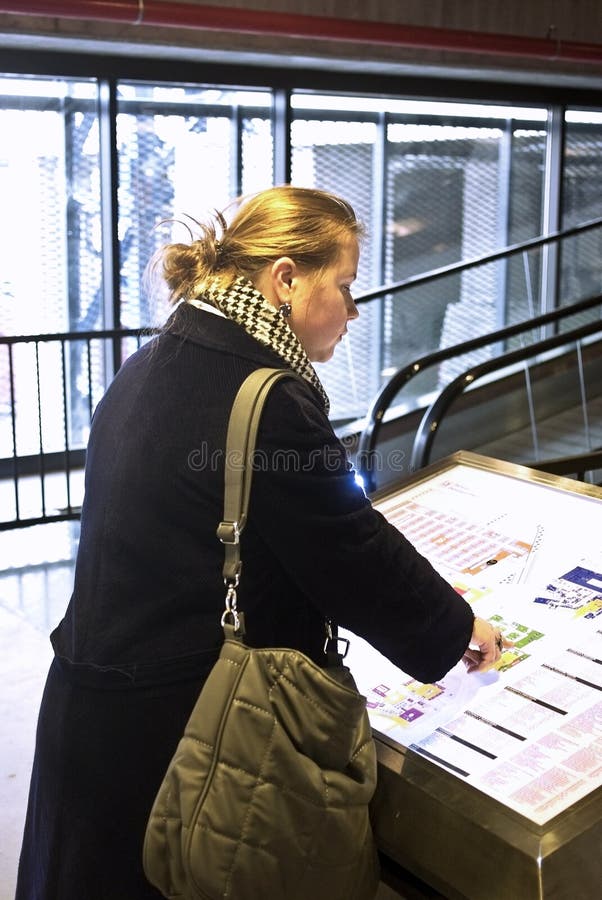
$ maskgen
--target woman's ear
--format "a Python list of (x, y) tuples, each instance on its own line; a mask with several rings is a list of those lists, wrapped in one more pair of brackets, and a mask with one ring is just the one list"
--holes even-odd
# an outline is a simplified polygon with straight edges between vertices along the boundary
[(285, 303), (290, 303), (294, 280), (298, 272), (298, 268), (292, 259), (288, 257), (280, 257), (270, 264), (268, 263), (253, 280), (255, 286), (272, 305), (278, 308)]
[(290, 295), (297, 270), (296, 265), (292, 259), (288, 257), (280, 257), (272, 264), (270, 273), (273, 291), (278, 303), (290, 302)]

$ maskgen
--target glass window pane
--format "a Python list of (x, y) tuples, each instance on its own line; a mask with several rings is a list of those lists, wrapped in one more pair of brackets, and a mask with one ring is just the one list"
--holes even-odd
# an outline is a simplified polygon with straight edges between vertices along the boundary
[[(0, 220), (0, 329), (6, 335), (27, 335), (86, 330), (103, 326), (101, 229), (97, 86), (93, 80), (0, 76), (0, 190), (5, 214)], [(43, 344), (35, 355), (33, 342), (15, 346), (11, 369), (7, 345), (0, 356), (0, 457), (12, 455), (13, 440), (10, 404), (14, 401), (15, 427), (14, 439), (17, 454), (46, 453), (83, 446), (87, 436), (90, 391), (105, 385), (104, 359), (92, 364), (92, 385), (88, 381), (88, 363), (80, 343), (75, 342), (62, 349), (58, 343)]]
[[(382, 188), (378, 172), (379, 159), (378, 148), (379, 132), (376, 119), (371, 113), (347, 118), (341, 114), (332, 116), (320, 111), (313, 116), (309, 110), (300, 109), (293, 117), (291, 128), (291, 179), (293, 184), (327, 190), (343, 197), (350, 202), (368, 231), (368, 238), (362, 249), (358, 277), (353, 288), (355, 294), (381, 284), (381, 278), (378, 204)], [(331, 418), (337, 422), (363, 415), (369, 401), (378, 389), (380, 372), (381, 320), (380, 303), (360, 307), (360, 318), (354, 322), (331, 363), (315, 366), (331, 401)]]
[[(547, 110), (468, 103), (427, 102), (391, 97), (353, 97), (298, 92), (292, 95), (292, 181), (342, 193), (353, 205), (370, 230), (361, 259), (359, 289), (403, 281), (427, 272), (490, 253), (541, 233)], [(331, 397), (334, 419), (362, 416), (378, 389), (397, 369), (426, 354), (533, 314), (532, 309), (540, 281), (539, 261), (510, 260), (501, 265), (491, 264), (392, 293), (386, 300), (360, 305), (360, 319), (350, 328), (350, 337), (321, 375)], [(421, 393), (438, 385), (444, 370), (432, 370), (415, 389)]]
[[(565, 115), (565, 133), (562, 196), (563, 228), (569, 228), (602, 217), (602, 194), (599, 187), (602, 182), (602, 110), (568, 109)], [(561, 262), (560, 297), (562, 306), (602, 292), (602, 228), (598, 227), (590, 231), (565, 239), (560, 248)], [(597, 314), (593, 311), (582, 315), (581, 321), (586, 321)], [(572, 320), (573, 328), (578, 320)]]
[(175, 220), (203, 217), (210, 210), (223, 208), (239, 193), (259, 190), (272, 185), (272, 158), (271, 93), (252, 90), (232, 90), (200, 85), (159, 85), (119, 82), (117, 134), (119, 154), (119, 220), (122, 326), (137, 327), (155, 324), (165, 311), (150, 309), (142, 285), (144, 270), (154, 251), (165, 241), (183, 239), (182, 228)]
[(98, 125), (95, 83), (65, 79), (40, 79), (32, 77), (0, 77), (0, 191), (4, 212), (0, 220), (0, 243), (2, 258), (0, 282), (0, 320), (4, 334), (26, 334), (84, 329), (100, 303), (101, 284)]
[[(432, 270), (484, 256), (517, 241), (537, 236), (541, 233), (543, 161), (545, 150), (545, 127), (530, 127), (515, 116), (516, 110), (500, 109), (495, 117), (488, 106), (484, 118), (480, 107), (464, 107), (459, 115), (454, 104), (441, 104), (438, 117), (421, 116), (412, 121), (397, 115), (388, 127), (387, 178), (387, 247), (385, 280), (396, 282)], [(532, 308), (533, 290), (537, 291), (538, 267), (534, 274), (536, 284), (526, 284), (522, 261), (514, 259), (482, 265), (405, 291), (391, 301), (386, 312), (385, 366), (392, 371), (444, 346), (452, 345), (534, 314)], [(422, 385), (422, 390), (438, 387), (445, 369), (437, 369)], [(533, 111), (535, 123), (544, 116), (545, 110)]]

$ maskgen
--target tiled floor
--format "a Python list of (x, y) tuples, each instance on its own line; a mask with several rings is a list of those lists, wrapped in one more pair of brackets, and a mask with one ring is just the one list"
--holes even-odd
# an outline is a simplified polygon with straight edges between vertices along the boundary
[(38, 709), (47, 672), (52, 656), (49, 634), (62, 615), (71, 592), (73, 579), (73, 558), (79, 531), (79, 523), (73, 522), (0, 532), (0, 717), (0, 900), (13, 900), (17, 866), (30, 777)]
[(0, 832), (2, 836), (0, 843), (0, 900), (13, 900), (17, 864), (30, 775), (38, 706), (51, 654), (50, 646), (47, 635), (18, 614), (0, 605), (0, 677), (2, 688), (0, 695), (0, 718), (2, 734), (0, 745)]

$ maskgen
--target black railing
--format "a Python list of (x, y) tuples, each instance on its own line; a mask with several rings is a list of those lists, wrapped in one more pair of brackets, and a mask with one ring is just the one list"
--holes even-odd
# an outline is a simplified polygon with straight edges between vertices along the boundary
[[(458, 358), (464, 354), (498, 344), (537, 328), (541, 329), (555, 324), (563, 319), (594, 308), (600, 304), (600, 294), (583, 299), (523, 321), (426, 354), (405, 365), (386, 381), (370, 405), (358, 443), (356, 464), (368, 491), (376, 490), (375, 477), (376, 447), (385, 416), (397, 396), (405, 386), (422, 373), (440, 363)], [(405, 291), (486, 265), (511, 258), (521, 254), (526, 255), (531, 250), (557, 244), (561, 241), (600, 229), (602, 225), (602, 216), (577, 226), (519, 243), (495, 252), (453, 264), (365, 293), (356, 299), (357, 304), (388, 298), (403, 302), (403, 295)]]
[(519, 254), (535, 249), (559, 242), (564, 239), (580, 235), (596, 229), (602, 227), (602, 216), (581, 224), (561, 231), (553, 232), (545, 236), (527, 240), (494, 252), (477, 257), (467, 261), (461, 261), (418, 275), (412, 276), (397, 282), (371, 290), (358, 296), (355, 300), (356, 304), (361, 304), (395, 294), (407, 289), (428, 284), (450, 275), (461, 273), (486, 264), (507, 259)]
[[(481, 378), (552, 350), (571, 344), (576, 344), (584, 338), (596, 335), (602, 336), (602, 319), (537, 342), (529, 346), (508, 352), (470, 368), (454, 379), (442, 390), (423, 416), (415, 436), (411, 458), (410, 471), (416, 471), (429, 463), (433, 443), (446, 413), (458, 397), (468, 387), (472, 386)], [(602, 296), (597, 301), (602, 302)]]
[(539, 470), (545, 472), (559, 476), (575, 476), (578, 481), (585, 481), (585, 477), (587, 473), (591, 473), (598, 470), (602, 471), (602, 449), (597, 449), (587, 453), (557, 457), (550, 459), (538, 461), (532, 465)]
[[(387, 410), (405, 385), (425, 370), (442, 362), (457, 358), (469, 352), (498, 344), (502, 341), (562, 320), (583, 312), (602, 306), (602, 295), (597, 295), (562, 308), (437, 351), (426, 355), (403, 367), (388, 380), (372, 403), (366, 418), (366, 423), (359, 437), (357, 452), (357, 469), (369, 491), (375, 490), (374, 473), (377, 443)], [(540, 352), (536, 348), (541, 345), (537, 343), (524, 348), (525, 358), (532, 352)], [(466, 372), (450, 384), (460, 383), (468, 376)], [(594, 323), (594, 330), (602, 328), (602, 321)], [(416, 461), (422, 457), (422, 450), (416, 450)], [(565, 333), (559, 343), (568, 342), (568, 338)], [(422, 437), (420, 442), (427, 444), (426, 437)], [(411, 464), (414, 468), (415, 462), (414, 458)], [(496, 360), (491, 360), (490, 363), (495, 364)]]
[[(0, 337), (0, 426), (4, 445), (13, 449), (0, 460), (0, 481), (2, 504), (0, 515), (0, 531), (53, 521), (79, 519), (80, 505), (72, 489), (72, 475), (83, 470), (87, 429), (91, 420), (94, 406), (125, 357), (124, 342), (131, 341), (134, 349), (153, 333), (147, 329), (110, 329), (106, 330)], [(464, 353), (505, 340), (531, 329), (550, 325), (566, 317), (595, 308), (601, 298), (594, 297), (427, 355), (402, 368), (387, 382), (371, 405), (366, 426), (360, 438), (358, 464), (369, 490), (372, 484), (371, 458), (386, 411), (401, 388), (426, 368)], [(355, 299), (358, 304), (389, 298), (397, 302), (405, 290), (512, 256), (599, 228), (602, 222), (601, 218), (540, 238), (532, 239), (497, 252), (454, 264), (365, 293)], [(62, 440), (48, 441), (48, 413), (44, 405), (44, 395), (53, 387), (46, 382), (41, 358), (54, 343), (58, 348), (58, 358), (52, 382), (61, 393), (61, 404), (53, 406), (55, 418), (60, 405), (62, 412)], [(31, 364), (32, 386), (27, 395), (15, 382), (14, 354), (32, 345)], [(26, 418), (24, 411), (28, 411), (28, 452), (23, 452), (20, 419)], [(50, 476), (63, 480), (62, 488), (49, 496), (47, 481)], [(25, 496), (27, 486), (38, 494), (36, 511)], [(73, 421), (78, 419), (80, 434), (74, 439)], [(93, 360), (102, 373), (94, 380)], [(83, 342), (85, 349), (74, 348), (77, 342)]]
[[(80, 504), (74, 499), (72, 482), (75, 471), (83, 469), (87, 431), (92, 418), (95, 397), (99, 399), (106, 384), (117, 370), (126, 354), (123, 342), (132, 341), (132, 349), (140, 346), (149, 331), (141, 329), (114, 329), (109, 330), (13, 336), (0, 336), (0, 351), (4, 347), (0, 377), (0, 401), (7, 407), (1, 415), (4, 442), (12, 445), (12, 454), (0, 460), (0, 476), (3, 491), (0, 531), (37, 524), (78, 519), (80, 515)], [(15, 383), (15, 353), (32, 349), (28, 354), (30, 382), (26, 391)], [(27, 419), (29, 452), (21, 454), (19, 445), (23, 443), (19, 421), (20, 414)], [(79, 428), (83, 438), (79, 441), (73, 438), (74, 394), (79, 398)], [(54, 417), (50, 423), (43, 399), (51, 391)], [(55, 344), (56, 350), (49, 364), (43, 365), (42, 357)], [(95, 362), (102, 369), (103, 375), (95, 385), (93, 368)], [(78, 353), (76, 366), (72, 350), (76, 343), (85, 346)], [(49, 476), (54, 479), (53, 488), (49, 493)], [(60, 403), (55, 402), (57, 389), (61, 395)], [(47, 449), (53, 445), (61, 444), (59, 449)], [(55, 420), (62, 414), (62, 424)]]

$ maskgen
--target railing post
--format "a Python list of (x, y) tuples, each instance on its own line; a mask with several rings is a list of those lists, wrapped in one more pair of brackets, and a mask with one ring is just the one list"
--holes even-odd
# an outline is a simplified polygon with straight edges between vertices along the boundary
[(291, 149), (290, 145), (291, 123), (292, 118), (290, 100), (290, 91), (283, 89), (276, 89), (273, 93), (272, 119), (273, 125), (273, 171), (274, 185), (289, 183), (291, 179)]
[[(543, 191), (544, 201), (542, 229), (544, 236), (561, 230), (561, 195), (563, 164), (564, 124), (564, 107), (554, 106), (549, 109), (545, 169), (545, 182)], [(558, 307), (558, 280), (560, 249), (557, 241), (543, 245), (542, 252), (541, 310), (542, 314)]]
[[(101, 197), (102, 255), (103, 328), (116, 329), (121, 328), (120, 283), (120, 259), (118, 225), (118, 163), (116, 126), (117, 116), (116, 85), (114, 80), (102, 79), (99, 83), (99, 126)], [(121, 365), (122, 361), (121, 342), (120, 336), (115, 336), (112, 342), (111, 353), (105, 353), (105, 381), (107, 386)]]

